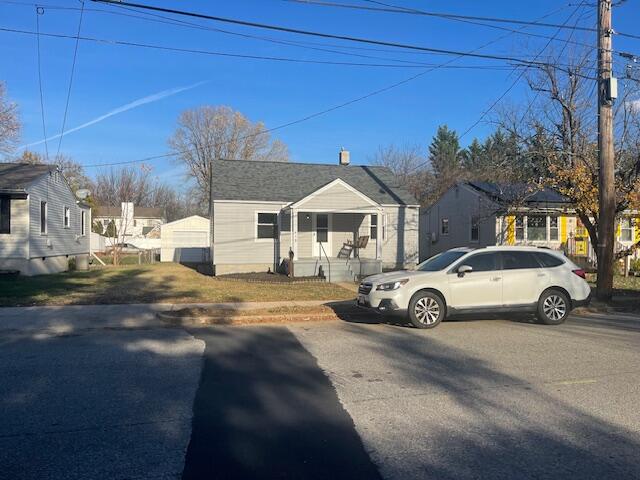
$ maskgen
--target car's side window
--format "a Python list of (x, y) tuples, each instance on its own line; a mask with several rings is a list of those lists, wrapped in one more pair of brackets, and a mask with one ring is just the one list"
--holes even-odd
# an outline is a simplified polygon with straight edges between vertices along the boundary
[(472, 272), (480, 272), (493, 271), (498, 269), (498, 256), (494, 253), (481, 253), (469, 257), (462, 261), (460, 265), (466, 265), (472, 267)]
[(503, 270), (526, 269), (541, 268), (533, 252), (517, 251), (502, 251)]
[(537, 259), (542, 266), (546, 268), (561, 266), (564, 262), (563, 260), (553, 255), (547, 253), (543, 253), (534, 253)]

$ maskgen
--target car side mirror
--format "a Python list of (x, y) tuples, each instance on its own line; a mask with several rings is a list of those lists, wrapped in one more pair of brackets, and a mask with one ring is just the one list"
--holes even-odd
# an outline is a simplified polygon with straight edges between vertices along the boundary
[(458, 277), (464, 277), (465, 274), (473, 271), (473, 269), (471, 266), (467, 265), (462, 265), (457, 269)]

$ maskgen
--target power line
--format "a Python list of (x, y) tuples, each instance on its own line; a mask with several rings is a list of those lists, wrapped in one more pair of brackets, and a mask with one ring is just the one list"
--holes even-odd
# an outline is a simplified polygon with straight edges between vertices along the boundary
[[(426, 16), (448, 19), (481, 21), (485, 22), (502, 23), (533, 26), (551, 28), (568, 29), (596, 33), (598, 29), (591, 27), (569, 26), (558, 24), (507, 18), (493, 17), (475, 16), (425, 11), (412, 8), (389, 6), (381, 2), (366, 1), (387, 7), (372, 7), (360, 5), (331, 2), (316, 0), (284, 0), (299, 3), (350, 9), (402, 14)], [(640, 39), (640, 35), (638, 35), (615, 31), (614, 34), (624, 37)], [(578, 7), (584, 6), (584, 2), (581, 2)], [(92, 0), (95, 1), (104, 1), (102, 0)]]
[(444, 49), (440, 49), (407, 44), (333, 34), (265, 24), (209, 15), (166, 8), (111, 0), (91, 0), (95, 2), (118, 5), (122, 5), (155, 11), (211, 20), (225, 23), (229, 23), (252, 27), (318, 37), (336, 39), (355, 42), (415, 50), (447, 54), (454, 56), (467, 56), (487, 59), (511, 61), (531, 65), (543, 65), (543, 62), (534, 62), (506, 56), (496, 55), (480, 54)]
[(45, 151), (46, 155), (47, 163), (49, 162), (49, 157), (46, 127), (44, 104), (42, 83), (41, 62), (40, 39), (40, 32), (39, 17), (44, 14), (44, 10), (40, 7), (36, 7), (36, 28), (37, 32), (36, 36), (37, 42), (37, 68), (38, 72), (39, 94), (40, 98), (41, 114), (43, 133), (45, 140)]
[[(408, 83), (437, 69), (442, 68), (463, 57), (459, 56), (449, 60), (440, 65), (417, 74), (400, 81), (378, 89), (361, 96), (326, 109), (314, 113), (298, 119), (263, 131), (255, 134), (247, 135), (236, 140), (248, 138), (282, 129), (326, 114), (372, 97)], [(140, 159), (127, 161), (85, 165), (85, 168), (91, 168), (141, 163), (174, 156), (181, 153), (193, 152), (196, 149), (192, 148), (181, 151), (147, 157)], [(487, 47), (502, 40), (512, 34), (507, 33), (481, 45), (470, 52), (475, 52)], [(565, 8), (564, 6), (542, 17), (543, 19)]]
[[(38, 36), (37, 35), (55, 38), (75, 39), (104, 44), (144, 48), (185, 53), (190, 53), (206, 55), (270, 61), (310, 64), (375, 67), (398, 68), (421, 68), (438, 65), (417, 62), (409, 64), (381, 64), (333, 61), (311, 60), (285, 57), (263, 56), (259, 55), (239, 54), (224, 52), (194, 49), (164, 46), (153, 44), (99, 38), (82, 36), (77, 37), (73, 35), (36, 32), (24, 30), (0, 27), (0, 31), (4, 32)], [(478, 65), (466, 68), (495, 69), (490, 67)]]
[(60, 152), (62, 140), (64, 135), (68, 111), (74, 76), (75, 68), (77, 57), (79, 42), (84, 10), (84, 1), (81, 0), (81, 7), (76, 38), (70, 76), (68, 89), (66, 99), (61, 131), (58, 143), (56, 155), (55, 159), (57, 159)]
[[(483, 112), (479, 118), (460, 135), (459, 139), (463, 138), (481, 122), (498, 104), (521, 80), (526, 72), (526, 69), (522, 69), (520, 73), (512, 83), (491, 105), (488, 109)], [(550, 38), (543, 48), (535, 55), (534, 59), (536, 59), (544, 53), (544, 52), (561, 32), (563, 30), (559, 28), (551, 39)], [(580, 8), (578, 5), (573, 12), (568, 16), (563, 25), (566, 25), (570, 20), (576, 14)], [(567, 45), (566, 42), (560, 54), (561, 56)], [(527, 113), (531, 105), (531, 103), (527, 109)], [(571, 36), (574, 32), (574, 31), (571, 32)], [(577, 21), (581, 20), (579, 17)]]

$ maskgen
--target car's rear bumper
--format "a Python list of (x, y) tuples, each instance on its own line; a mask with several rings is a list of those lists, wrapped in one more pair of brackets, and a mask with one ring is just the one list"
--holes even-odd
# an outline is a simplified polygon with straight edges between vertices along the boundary
[(572, 300), (572, 306), (575, 308), (586, 306), (590, 304), (592, 297), (591, 293), (585, 299), (581, 300)]

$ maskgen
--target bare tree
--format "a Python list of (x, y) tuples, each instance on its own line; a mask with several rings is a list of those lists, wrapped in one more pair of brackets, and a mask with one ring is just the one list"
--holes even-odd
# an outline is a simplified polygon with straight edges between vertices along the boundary
[[(528, 78), (533, 98), (525, 108), (505, 110), (501, 113), (499, 120), (501, 126), (519, 139), (530, 160), (528, 165), (545, 184), (554, 187), (572, 201), (577, 215), (588, 232), (592, 245), (598, 245), (598, 178), (596, 97), (594, 93), (595, 84), (590, 67), (593, 63), (592, 52), (588, 52), (542, 65), (534, 69)], [(626, 82), (623, 86), (623, 96), (618, 100), (615, 115), (616, 167), (616, 213), (620, 214), (628, 208), (637, 209), (640, 205), (636, 193), (640, 187), (640, 115), (631, 99), (636, 98), (639, 92), (637, 82)], [(619, 249), (615, 258), (620, 258), (640, 246), (638, 241), (631, 249)], [(598, 278), (598, 291), (605, 291), (604, 285), (612, 280)]]
[(18, 116), (18, 111), (17, 104), (9, 100), (6, 95), (6, 87), (4, 83), (0, 81), (0, 153), (9, 154), (14, 150), (19, 137), (21, 126)]
[(243, 114), (225, 106), (203, 106), (199, 108), (183, 111), (178, 120), (178, 127), (168, 142), (170, 149), (187, 168), (188, 173), (196, 182), (196, 192), (202, 202), (208, 203), (210, 167), (212, 161), (218, 159), (234, 159), (249, 160), (288, 161), (288, 147), (279, 140), (272, 140), (263, 123), (250, 121)]
[(380, 146), (371, 159), (371, 164), (387, 167), (393, 172), (399, 184), (409, 190), (421, 204), (426, 204), (430, 198), (433, 189), (434, 177), (428, 167), (429, 163), (420, 146), (408, 144), (401, 146), (392, 144), (385, 146)]

